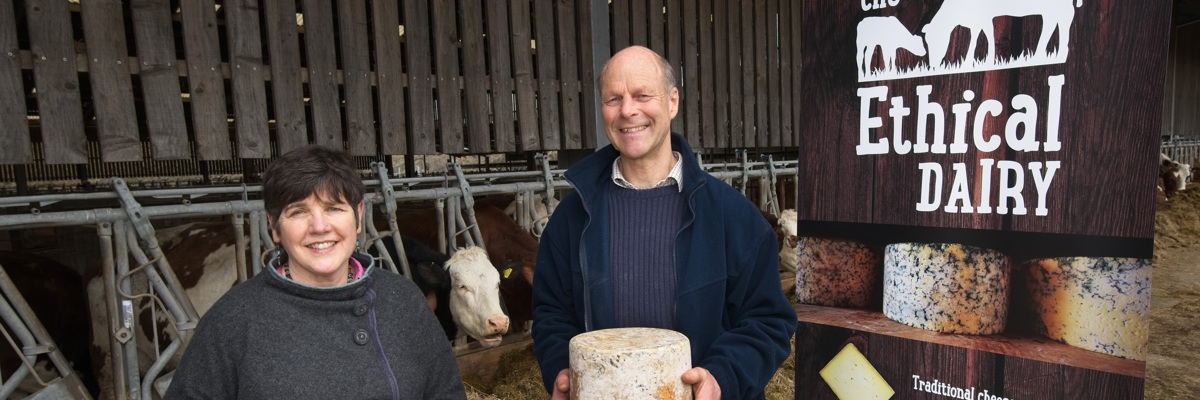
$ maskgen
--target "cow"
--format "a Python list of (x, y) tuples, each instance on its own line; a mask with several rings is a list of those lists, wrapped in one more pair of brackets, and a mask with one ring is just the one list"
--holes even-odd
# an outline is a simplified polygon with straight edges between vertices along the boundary
[[(532, 321), (532, 284), (534, 267), (536, 263), (538, 242), (535, 237), (506, 215), (502, 209), (491, 204), (477, 203), (474, 208), (475, 219), (483, 239), (488, 259), (495, 265), (519, 264), (519, 270), (513, 271), (520, 279), (507, 279), (500, 285), (504, 304), (512, 326), (523, 330), (527, 322)], [(432, 247), (438, 246), (437, 217), (432, 208), (408, 212), (398, 215), (399, 228), (403, 236), (411, 237)]]
[(871, 67), (872, 56), (876, 47), (880, 47), (882, 52), (882, 70), (896, 72), (894, 63), (897, 51), (902, 48), (917, 56), (924, 56), (926, 52), (923, 40), (920, 36), (915, 35), (894, 16), (885, 17), (866, 17), (857, 24), (857, 37), (856, 68), (859, 72), (859, 76), (867, 76), (875, 69)]
[[(453, 257), (447, 256), (412, 238), (401, 237), (406, 257), (413, 275), (413, 281), (424, 294), (449, 340), (460, 339), (465, 335), (474, 338), (484, 347), (492, 347), (499, 344), (503, 334), (507, 332), (510, 318), (501, 311), (499, 296), (500, 272), (488, 261), (477, 255), (483, 249), (476, 248), (460, 249)], [(398, 254), (392, 240), (385, 238), (382, 242), (393, 262), (398, 265)], [(372, 251), (373, 255), (378, 256), (378, 251)]]
[(550, 199), (551, 208), (548, 210), (542, 194), (538, 193), (533, 195), (531, 199), (525, 200), (533, 203), (530, 215), (527, 216), (518, 214), (518, 201), (515, 199), (506, 206), (504, 210), (505, 214), (515, 221), (519, 222), (527, 219), (530, 225), (529, 229), (530, 233), (539, 238), (547, 223), (551, 211), (558, 205), (558, 200), (552, 197)]
[(778, 220), (778, 226), (782, 234), (780, 254), (780, 271), (795, 273), (796, 269), (797, 259), (796, 249), (798, 242), (797, 211), (793, 209), (787, 209), (782, 211)]
[[(98, 395), (99, 388), (93, 369), (89, 344), (91, 333), (87, 303), (82, 278), (76, 270), (49, 258), (26, 252), (0, 251), (0, 264), (17, 290), (50, 336), (57, 348), (76, 373), (80, 381), (92, 396)], [(0, 371), (6, 379), (21, 365), (19, 353), (7, 344), (0, 344)], [(46, 381), (57, 376), (49, 374), (36, 367), (34, 372)], [(23, 384), (18, 393), (25, 389), (32, 392), (41, 389), (39, 384), (31, 388)], [(42, 356), (37, 360), (44, 363), (47, 359)]]
[[(550, 197), (551, 209), (547, 209), (543, 194), (539, 192), (523, 199), (524, 204), (518, 205), (517, 196), (510, 194), (493, 194), (475, 199), (476, 206), (491, 206), (502, 208), (507, 216), (522, 227), (528, 226), (527, 231), (536, 238), (540, 238), (540, 234), (544, 229), (550, 215), (559, 202), (557, 198)], [(519, 212), (518, 207), (526, 211), (528, 215)]]
[(1187, 188), (1187, 184), (1191, 177), (1191, 173), (1192, 169), (1190, 164), (1179, 163), (1174, 161), (1166, 155), (1160, 153), (1160, 166), (1159, 177), (1162, 183), (1160, 187), (1163, 192), (1164, 201), (1169, 199), (1179, 192), (1183, 191)]
[[(176, 278), (199, 316), (203, 316), (221, 296), (237, 282), (238, 277), (234, 228), (230, 223), (202, 221), (156, 230), (155, 237)], [(115, 392), (112, 370), (110, 338), (103, 279), (100, 275), (100, 267), (88, 270), (86, 290), (92, 315), (92, 329), (95, 333), (92, 344), (93, 361), (103, 398), (112, 398)], [(140, 328), (131, 333), (136, 336), (139, 372), (142, 377), (169, 341), (178, 337), (164, 311), (148, 312), (149, 302), (137, 300), (137, 321)], [(129, 279), (133, 294), (147, 292), (145, 279)], [(172, 356), (163, 371), (171, 371), (178, 363), (186, 346)], [(130, 263), (137, 263), (131, 256)]]
[[(1028, 56), (1051, 59), (1065, 60), (1068, 54), (1070, 31), (1076, 8), (1081, 5), (1082, 0), (945, 0), (929, 23), (921, 28), (928, 45), (929, 65), (933, 68), (943, 65), (954, 65), (959, 63), (959, 57), (955, 55), (946, 61), (945, 57), (951, 41), (951, 33), (959, 26), (966, 27), (970, 34), (966, 58), (969, 63), (976, 63), (975, 47), (981, 34), (987, 41), (987, 53), (984, 57), (984, 63), (993, 64), (997, 52), (993, 20), (997, 17), (1004, 16), (1021, 17), (1035, 15), (1041, 16), (1042, 21), (1041, 30), (1037, 45)], [(1050, 50), (1050, 39), (1055, 31), (1058, 31), (1058, 41), (1054, 54)]]

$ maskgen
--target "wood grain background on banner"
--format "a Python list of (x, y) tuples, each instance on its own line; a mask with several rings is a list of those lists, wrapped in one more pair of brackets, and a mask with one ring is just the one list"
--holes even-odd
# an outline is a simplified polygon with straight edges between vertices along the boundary
[(848, 343), (853, 343), (896, 393), (893, 399), (944, 399), (949, 397), (917, 390), (914, 375), (927, 382), (937, 381), (956, 388), (975, 388), (977, 400), (985, 389), (996, 398), (1019, 399), (1143, 399), (1145, 363), (1089, 351), (1047, 340), (1016, 334), (988, 335), (982, 336), (945, 334), (909, 327), (890, 320), (879, 313), (859, 310), (797, 305), (799, 323), (795, 338), (796, 364), (796, 399), (837, 399), (830, 387), (818, 373)]
[[(801, 163), (799, 209), (801, 220), (883, 224), (1141, 238), (1153, 238), (1157, 153), (1170, 11), (1168, 2), (1085, 1), (1077, 7), (1070, 30), (1069, 55), (1065, 64), (859, 83), (855, 72), (856, 22), (867, 16), (894, 16), (915, 34), (932, 18), (943, 2), (907, 0), (885, 9), (863, 11), (859, 2), (805, 2), (801, 111), (800, 140)], [(912, 114), (904, 120), (903, 136), (911, 140), (916, 136), (917, 86), (932, 85), (930, 100), (944, 108), (947, 143), (954, 128), (953, 104), (967, 102), (973, 106), (967, 125), (969, 150), (964, 154), (912, 154), (856, 155), (860, 125), (859, 89), (886, 85), (889, 99), (901, 95)], [(944, 168), (943, 199), (955, 177), (950, 164), (966, 163), (973, 202), (977, 205), (981, 182), (980, 159), (1017, 161), (1024, 167), (1037, 160), (1062, 162), (1044, 201), (1049, 215), (1034, 216), (1039, 199), (1028, 175), (1022, 193), (1027, 215), (959, 213), (917, 211), (922, 181), (919, 162), (936, 162)], [(1005, 109), (985, 124), (986, 132), (1003, 135), (1006, 120), (1014, 110), (1010, 101), (1018, 94), (1030, 95), (1038, 103), (1037, 138), (1046, 139), (1048, 76), (1063, 75), (1060, 133), (1062, 151), (1016, 152), (1005, 145), (993, 152), (981, 153), (969, 140), (976, 109), (983, 100), (996, 99)], [(995, 54), (1004, 55), (1035, 47), (1043, 25), (1040, 17), (995, 17)], [(892, 137), (891, 101), (877, 101), (869, 115), (883, 118), (883, 127), (874, 130), (875, 137)], [(969, 30), (960, 26), (952, 32), (948, 54), (965, 57)], [(900, 49), (895, 64), (908, 66), (929, 61)], [(997, 169), (993, 166), (991, 198), (996, 207)], [(991, 50), (981, 38), (975, 54)], [(882, 67), (880, 51), (874, 50), (873, 65)], [(965, 90), (975, 95), (972, 101), (964, 101)], [(1049, 41), (1057, 44), (1058, 32)]]

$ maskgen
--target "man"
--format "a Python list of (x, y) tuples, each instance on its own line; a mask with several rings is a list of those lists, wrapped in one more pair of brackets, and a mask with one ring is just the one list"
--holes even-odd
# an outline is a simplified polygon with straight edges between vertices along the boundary
[(789, 342), (797, 323), (794, 310), (778, 286), (778, 251), (775, 233), (752, 204), (731, 187), (702, 170), (682, 135), (670, 133), (670, 122), (678, 110), (679, 94), (670, 65), (662, 57), (645, 47), (630, 47), (615, 54), (600, 74), (599, 85), (606, 134), (611, 143), (569, 169), (565, 176), (576, 190), (558, 205), (541, 238), (534, 282), (534, 351), (551, 398), (565, 398), (570, 391), (569, 340), (581, 332), (618, 327), (655, 327), (676, 330), (689, 337), (693, 367), (681, 376), (683, 383), (691, 385), (697, 399), (764, 398), (764, 387), (790, 351)]

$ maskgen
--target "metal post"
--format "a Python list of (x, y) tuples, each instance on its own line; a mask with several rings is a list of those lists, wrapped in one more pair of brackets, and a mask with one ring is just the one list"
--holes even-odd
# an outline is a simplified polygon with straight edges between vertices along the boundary
[(247, 267), (245, 259), (247, 243), (247, 239), (245, 235), (245, 219), (243, 213), (233, 213), (232, 223), (234, 231), (235, 245), (235, 263), (237, 270), (237, 282), (239, 283), (247, 281)]
[(108, 318), (108, 330), (110, 346), (110, 366), (115, 395), (118, 400), (128, 400), (128, 392), (124, 389), (125, 375), (124, 365), (125, 361), (124, 353), (120, 351), (122, 347), (122, 340), (128, 341), (131, 335), (129, 330), (120, 330), (120, 312), (118, 306), (115, 282), (115, 270), (113, 234), (112, 222), (101, 222), (96, 225), (102, 263), (102, 274), (104, 285), (104, 297)]

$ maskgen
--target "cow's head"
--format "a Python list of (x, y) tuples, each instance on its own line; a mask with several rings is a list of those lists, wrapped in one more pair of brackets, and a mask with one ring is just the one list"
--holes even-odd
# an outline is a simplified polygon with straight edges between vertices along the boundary
[(450, 299), (450, 309), (454, 320), (458, 327), (460, 335), (466, 334), (477, 340), (485, 347), (494, 347), (500, 343), (509, 326), (509, 318), (501, 309), (499, 288), (500, 274), (489, 260), (484, 249), (472, 246), (458, 250), (445, 264), (451, 280)]

